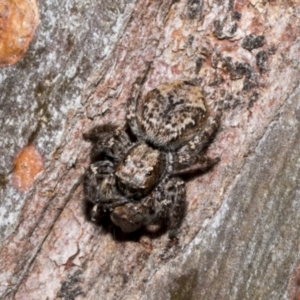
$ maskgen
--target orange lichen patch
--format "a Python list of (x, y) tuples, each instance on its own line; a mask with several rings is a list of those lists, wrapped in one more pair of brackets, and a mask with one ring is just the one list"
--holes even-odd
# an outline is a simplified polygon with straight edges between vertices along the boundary
[(21, 191), (25, 191), (29, 189), (32, 185), (37, 174), (43, 170), (43, 158), (33, 145), (30, 145), (23, 148), (16, 157), (14, 163), (14, 168), (12, 180), (12, 185), (16, 188)]
[(0, 66), (10, 65), (15, 63), (23, 56), (27, 49), (30, 42), (31, 42), (39, 20), (38, 8), (35, 0), (2, 0), (0, 3)]

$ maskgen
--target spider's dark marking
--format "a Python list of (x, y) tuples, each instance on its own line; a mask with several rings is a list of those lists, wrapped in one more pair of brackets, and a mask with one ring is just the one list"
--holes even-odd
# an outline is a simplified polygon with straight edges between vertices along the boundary
[[(206, 171), (219, 161), (219, 158), (210, 158), (203, 154), (204, 150), (212, 140), (219, 127), (221, 112), (217, 112), (215, 118), (209, 117), (204, 98), (198, 88), (190, 82), (176, 81), (171, 83), (166, 83), (149, 92), (142, 99), (140, 90), (136, 86), (128, 102), (127, 115), (127, 124), (122, 127), (111, 124), (97, 126), (84, 135), (84, 139), (92, 143), (91, 156), (91, 164), (85, 173), (84, 184), (84, 191), (86, 200), (94, 204), (91, 213), (92, 220), (96, 221), (108, 215), (114, 224), (118, 226), (125, 232), (133, 232), (144, 226), (165, 223), (170, 231), (170, 235), (174, 236), (182, 221), (184, 215), (186, 194), (185, 183), (180, 176)], [(128, 128), (136, 139), (134, 142), (130, 134)]]

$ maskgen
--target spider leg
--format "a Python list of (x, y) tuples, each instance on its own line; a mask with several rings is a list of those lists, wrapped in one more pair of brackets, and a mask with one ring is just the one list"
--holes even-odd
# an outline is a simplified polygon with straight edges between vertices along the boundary
[(109, 123), (110, 124), (99, 125), (95, 127), (88, 132), (83, 134), (84, 139), (91, 142), (93, 146), (91, 150), (91, 163), (107, 159), (113, 161), (118, 161), (121, 156), (126, 152), (131, 145), (131, 142), (129, 136), (125, 130), (124, 126), (120, 126)]
[(192, 174), (198, 172), (202, 172), (206, 171), (210, 169), (221, 160), (220, 159), (219, 157), (212, 158), (203, 155), (198, 158), (198, 162), (192, 165), (185, 168), (175, 170), (170, 173), (170, 176), (179, 176), (187, 174)]
[(206, 126), (204, 130), (195, 135), (192, 140), (185, 145), (178, 149), (174, 156), (173, 171), (169, 173), (172, 176), (178, 176), (190, 173), (194, 173), (198, 171), (205, 171), (209, 169), (221, 160), (217, 157), (215, 158), (211, 158), (200, 153), (211, 143), (215, 135), (219, 128), (220, 124), (221, 113), (222, 112), (218, 111), (215, 117), (210, 117), (207, 122)]
[(100, 218), (105, 214), (112, 211), (116, 207), (123, 205), (130, 201), (124, 197), (119, 195), (115, 188), (115, 178), (113, 174), (106, 175), (104, 174), (96, 174), (95, 177), (97, 180), (93, 182), (95, 183), (90, 191), (91, 195), (95, 197), (90, 201), (94, 203), (91, 213), (91, 218), (93, 222)]
[(131, 130), (135, 135), (135, 136), (140, 137), (141, 135), (141, 131), (137, 121), (136, 110), (136, 98), (139, 98), (137, 97), (131, 96), (128, 100), (127, 114), (126, 118), (128, 123)]
[(101, 161), (91, 164), (90, 166), (85, 173), (84, 178), (83, 184), (84, 188), (84, 193), (87, 201), (94, 203), (99, 199), (99, 184), (102, 179), (106, 177), (113, 172), (114, 168), (113, 162), (106, 160), (102, 161)]
[(141, 202), (140, 206), (142, 206), (144, 210), (140, 209), (143, 213), (143, 225), (151, 225), (165, 223), (169, 231), (169, 238), (174, 238), (175, 237), (184, 217), (186, 209), (186, 191), (185, 182), (179, 178), (174, 177), (172, 178), (165, 178), (157, 187), (151, 194), (148, 198), (152, 201), (147, 201)]
[(93, 143), (104, 143), (114, 135), (114, 132), (118, 129), (118, 125), (110, 123), (106, 124), (98, 125), (94, 127), (89, 131), (85, 133), (83, 133), (83, 136), (84, 140), (89, 141)]
[(104, 161), (99, 161), (94, 163), (90, 165), (90, 168), (92, 172), (97, 178), (101, 178), (101, 176), (111, 174), (114, 170), (114, 166), (113, 162), (112, 162), (108, 160), (102, 160)]
[(139, 125), (138, 126), (137, 115), (137, 107), (138, 99), (141, 97), (142, 93), (142, 89), (147, 78), (149, 72), (151, 68), (151, 63), (148, 63), (145, 71), (143, 75), (143, 76), (137, 78), (132, 87), (131, 91), (130, 96), (127, 102), (127, 122), (131, 130), (134, 134), (136, 136), (141, 138), (144, 135)]
[[(121, 196), (117, 196), (115, 197), (110, 199), (106, 199), (107, 204), (104, 204), (105, 209), (112, 210), (117, 207), (128, 203), (131, 202), (126, 198)], [(102, 200), (101, 204), (104, 203)]]
[(94, 221), (98, 220), (101, 215), (102, 217), (104, 213), (108, 211), (113, 211), (113, 209), (119, 206), (129, 203), (128, 199), (127, 199), (124, 197), (115, 197), (109, 199), (101, 200), (94, 205), (92, 209), (91, 216), (91, 220)]
[(186, 209), (186, 190), (184, 181), (179, 178), (174, 177), (166, 180), (161, 186), (164, 190), (162, 194), (161, 205), (162, 203), (162, 210), (159, 216), (167, 220), (167, 226), (169, 230), (169, 237), (174, 238), (182, 222)]
[(182, 154), (189, 153), (190, 155), (194, 155), (199, 153), (210, 144), (213, 140), (220, 126), (221, 112), (219, 109), (214, 117), (209, 117), (206, 124), (205, 128), (197, 134), (185, 145), (177, 150), (178, 154), (180, 155)]
[[(126, 199), (120, 199), (116, 202), (116, 206), (110, 211), (110, 216), (113, 223), (121, 228), (123, 232), (132, 232), (138, 230), (140, 227), (160, 223), (164, 220), (166, 220), (168, 229), (170, 229), (169, 233), (170, 237), (174, 237), (181, 224), (185, 211), (185, 202), (186, 196), (185, 183), (179, 178), (172, 178), (170, 179), (166, 179), (146, 197), (137, 202), (133, 202)], [(115, 204), (112, 202), (111, 207)], [(125, 204), (121, 204), (123, 200)]]

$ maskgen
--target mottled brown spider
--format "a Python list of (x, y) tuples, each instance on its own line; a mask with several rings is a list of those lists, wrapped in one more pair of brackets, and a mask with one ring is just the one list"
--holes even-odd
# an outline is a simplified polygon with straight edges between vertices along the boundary
[(121, 228), (123, 232), (133, 232), (143, 226), (165, 222), (171, 235), (175, 234), (181, 223), (184, 215), (186, 203), (186, 188), (182, 176), (186, 174), (194, 174), (207, 170), (219, 161), (219, 158), (211, 158), (202, 153), (213, 138), (219, 126), (221, 111), (217, 111), (215, 118), (209, 117), (205, 101), (198, 87), (189, 82), (175, 81), (176, 82), (162, 84), (141, 98), (141, 92), (136, 88), (128, 102), (127, 115), (127, 123), (123, 126), (118, 126), (111, 123), (97, 126), (84, 135), (84, 139), (92, 143), (91, 156), (91, 163), (85, 174), (84, 183), (84, 189), (86, 200), (93, 203), (92, 220), (96, 221), (108, 214), (113, 223)]

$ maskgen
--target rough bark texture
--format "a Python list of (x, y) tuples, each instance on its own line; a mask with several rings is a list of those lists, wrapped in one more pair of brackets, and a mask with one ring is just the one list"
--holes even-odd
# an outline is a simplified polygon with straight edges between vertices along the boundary
[[(0, 70), (0, 124), (1, 128), (0, 139), (0, 240), (6, 237), (16, 228), (20, 212), (26, 200), (27, 195), (14, 188), (13, 182), (16, 174), (12, 174), (12, 170), (16, 169), (18, 152), (22, 152), (27, 144), (36, 152), (41, 155), (46, 165), (51, 163), (51, 159), (56, 150), (62, 142), (65, 130), (68, 130), (68, 122), (81, 106), (81, 92), (92, 70), (110, 53), (123, 28), (127, 22), (133, 8), (134, 0), (128, 0), (113, 2), (93, 0), (87, 1), (78, 1), (68, 0), (61, 2), (46, 0), (39, 3), (40, 22), (33, 40), (25, 56), (15, 65)], [(7, 1), (8, 4), (16, 5), (16, 1)]]
[[(82, 94), (82, 106), (69, 118), (63, 141), (46, 163), (45, 170), (27, 196), (15, 230), (4, 239), (0, 250), (1, 278), (1, 298), (31, 299), (222, 299), (298, 299), (299, 281), (297, 265), (299, 258), (300, 201), (300, 158), (299, 143), (300, 139), (299, 64), (300, 51), (299, 43), (300, 1), (224, 1), (156, 1), (146, 0), (137, 2), (124, 32), (111, 53), (94, 72)], [(197, 82), (205, 95), (212, 115), (217, 104), (223, 107), (222, 128), (209, 151), (212, 156), (220, 155), (221, 161), (214, 170), (188, 182), (188, 211), (178, 236), (178, 243), (170, 244), (167, 235), (153, 236), (145, 234), (124, 236), (118, 230), (109, 232), (87, 221), (85, 217), (81, 182), (84, 169), (88, 164), (88, 153), (90, 145), (82, 140), (82, 133), (95, 125), (113, 120), (122, 124), (124, 119), (126, 102), (136, 78), (144, 73), (148, 61), (153, 63), (144, 88), (144, 93), (161, 83), (181, 79), (188, 79)]]

